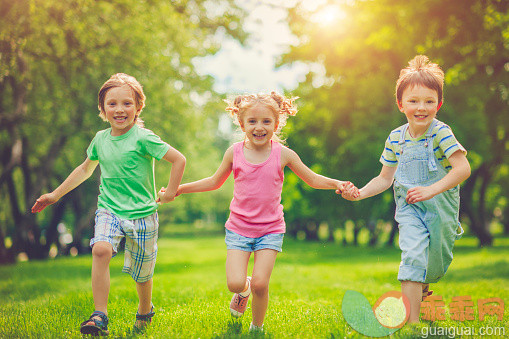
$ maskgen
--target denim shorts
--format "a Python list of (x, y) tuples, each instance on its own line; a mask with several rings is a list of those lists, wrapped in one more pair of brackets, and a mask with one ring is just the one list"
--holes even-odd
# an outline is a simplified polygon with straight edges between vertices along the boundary
[(240, 250), (248, 252), (253, 252), (264, 249), (272, 249), (282, 253), (282, 246), (283, 242), (284, 234), (267, 234), (261, 237), (253, 238), (245, 237), (227, 229), (225, 229), (226, 233), (225, 238), (225, 242), (227, 246), (227, 249), (233, 249)]
[(123, 237), (126, 239), (125, 246), (124, 261), (123, 272), (130, 274), (135, 281), (141, 283), (150, 280), (153, 276), (157, 253), (158, 225), (158, 217), (157, 212), (144, 218), (129, 220), (122, 219), (105, 209), (98, 209), (96, 212), (94, 234), (94, 238), (91, 239), (90, 246), (98, 242), (107, 242), (111, 244), (113, 249), (113, 257), (117, 254), (119, 245)]

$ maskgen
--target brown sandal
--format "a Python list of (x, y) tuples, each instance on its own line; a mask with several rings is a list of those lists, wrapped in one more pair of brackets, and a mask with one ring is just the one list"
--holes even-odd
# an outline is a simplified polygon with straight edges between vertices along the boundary
[(432, 295), (433, 293), (433, 291), (431, 290), (429, 290), (429, 284), (423, 284), (422, 293), (422, 301), (424, 301), (427, 297)]

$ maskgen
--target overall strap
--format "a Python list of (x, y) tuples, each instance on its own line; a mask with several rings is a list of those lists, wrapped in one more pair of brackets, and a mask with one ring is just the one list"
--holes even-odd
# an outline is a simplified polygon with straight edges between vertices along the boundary
[(404, 125), (402, 130), (400, 134), (400, 139), (398, 143), (399, 145), (403, 145), (405, 142), (405, 138), (406, 132), (408, 128), (409, 124), (408, 123)]
[[(405, 138), (406, 132), (408, 128), (409, 124), (408, 123), (403, 126), (403, 127), (400, 134), (400, 138), (398, 142), (398, 145), (400, 145), (400, 156), (402, 155), (405, 147)], [(399, 158), (398, 155), (396, 152), (396, 156), (398, 159), (399, 162)]]
[(429, 152), (428, 161), (428, 167), (430, 171), (437, 171), (437, 166), (434, 154), (433, 145), (433, 136), (432, 132), (437, 123), (437, 119), (433, 119), (433, 120), (427, 131), (425, 136), (426, 140), (424, 146), (428, 148), (428, 154)]

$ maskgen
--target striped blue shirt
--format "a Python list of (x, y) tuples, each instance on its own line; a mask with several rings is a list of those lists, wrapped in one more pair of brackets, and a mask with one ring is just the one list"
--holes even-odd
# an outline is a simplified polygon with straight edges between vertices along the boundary
[[(448, 159), (452, 154), (459, 150), (466, 154), (467, 153), (464, 147), (458, 142), (449, 126), (442, 122), (437, 120), (437, 124), (432, 130), (433, 146), (436, 157), (447, 171), (451, 171), (452, 167)], [(386, 166), (393, 167), (397, 166), (399, 157), (401, 150), (401, 145), (398, 144), (404, 125), (402, 125), (391, 132), (385, 143), (385, 148), (380, 158), (381, 163)], [(425, 134), (417, 138), (412, 138), (407, 128), (405, 139), (406, 143), (410, 141), (425, 143)]]

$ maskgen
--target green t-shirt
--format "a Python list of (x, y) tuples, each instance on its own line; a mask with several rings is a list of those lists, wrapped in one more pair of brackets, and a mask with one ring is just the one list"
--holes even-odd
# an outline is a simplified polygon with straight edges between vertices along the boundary
[(171, 147), (151, 131), (134, 125), (128, 132), (120, 136), (111, 136), (111, 128), (98, 132), (87, 149), (87, 155), (90, 160), (98, 160), (101, 169), (100, 192), (98, 199), (98, 208), (104, 208), (121, 218), (129, 220), (143, 218), (152, 214), (157, 210), (156, 195), (154, 177), (154, 163), (153, 158), (160, 160)]

